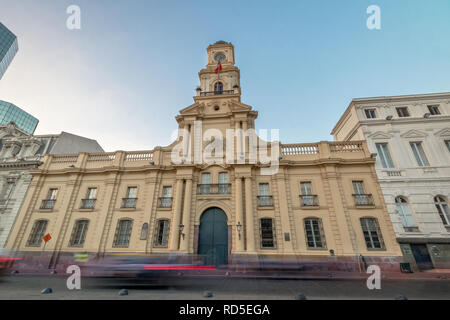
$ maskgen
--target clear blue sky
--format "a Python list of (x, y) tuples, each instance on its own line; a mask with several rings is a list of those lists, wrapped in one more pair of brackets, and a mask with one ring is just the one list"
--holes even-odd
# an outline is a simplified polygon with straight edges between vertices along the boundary
[[(0, 20), (18, 36), (20, 51), (0, 83), (0, 98), (16, 104), (40, 119), (37, 134), (65, 131), (97, 139), (107, 151), (120, 150), (150, 149), (157, 145), (168, 145), (177, 126), (174, 118), (179, 110), (191, 104), (198, 81), (198, 72), (206, 63), (206, 47), (219, 39), (234, 43), (237, 64), (240, 68), (244, 102), (259, 111), (257, 128), (279, 128), (281, 141), (287, 143), (331, 140), (330, 132), (352, 98), (450, 91), (450, 0), (415, 1), (411, 0), (279, 1), (232, 0), (228, 1), (172, 0), (2, 0), (0, 6)], [(72, 32), (66, 28), (66, 9), (71, 3), (81, 6), (82, 30)], [(381, 8), (381, 30), (368, 30), (366, 26), (366, 8), (373, 3)]]

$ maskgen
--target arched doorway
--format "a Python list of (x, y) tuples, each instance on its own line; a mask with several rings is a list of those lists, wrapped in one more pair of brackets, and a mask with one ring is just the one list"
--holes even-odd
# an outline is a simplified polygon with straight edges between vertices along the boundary
[(228, 262), (228, 234), (227, 217), (223, 210), (215, 207), (206, 210), (202, 215), (200, 221), (199, 235), (198, 252), (201, 255), (205, 256), (205, 263), (209, 265), (226, 265)]

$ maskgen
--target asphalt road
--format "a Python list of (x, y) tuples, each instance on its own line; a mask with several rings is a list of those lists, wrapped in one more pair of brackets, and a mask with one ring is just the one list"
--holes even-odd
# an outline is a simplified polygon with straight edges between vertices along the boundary
[[(399, 295), (403, 295), (410, 299), (443, 299), (450, 300), (450, 280), (404, 280), (398, 281), (382, 280), (380, 290), (369, 290), (364, 280), (291, 280), (239, 279), (227, 277), (173, 280), (160, 283), (136, 283), (136, 281), (125, 281), (116, 279), (102, 280), (87, 278), (81, 278), (81, 290), (68, 290), (66, 285), (67, 277), (63, 275), (33, 276), (25, 275), (8, 275), (0, 279), (0, 300), (30, 299), (55, 300), (88, 300), (92, 299), (109, 300), (113, 299), (124, 300), (130, 299), (147, 300), (216, 300), (260, 300), (275, 299), (290, 300), (295, 299), (298, 294), (304, 294), (309, 300), (318, 299), (383, 299), (392, 300)], [(41, 290), (48, 287), (52, 288), (53, 294), (41, 294)], [(129, 293), (127, 296), (118, 296), (119, 289), (127, 289)], [(212, 292), (214, 297), (210, 298), (203, 297), (206, 291)]]

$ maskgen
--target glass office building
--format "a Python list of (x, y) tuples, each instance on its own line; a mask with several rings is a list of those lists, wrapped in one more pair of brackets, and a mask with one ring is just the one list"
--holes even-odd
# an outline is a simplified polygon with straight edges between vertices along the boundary
[(16, 54), (18, 50), (18, 46), (17, 37), (8, 29), (0, 22), (0, 79), (2, 78), (8, 67)]
[(33, 134), (38, 124), (39, 120), (29, 114), (18, 107), (12, 104), (5, 101), (0, 100), (0, 125), (7, 125), (13, 120), (17, 126), (21, 129), (30, 134)]

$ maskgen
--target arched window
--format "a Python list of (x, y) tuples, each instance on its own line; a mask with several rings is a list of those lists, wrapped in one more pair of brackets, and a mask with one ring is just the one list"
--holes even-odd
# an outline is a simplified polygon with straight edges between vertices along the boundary
[(82, 247), (84, 244), (86, 236), (89, 223), (89, 220), (85, 219), (81, 219), (83, 220), (77, 220), (74, 225), (69, 245), (70, 246)]
[(49, 221), (45, 220), (41, 219), (42, 220), (36, 220), (31, 231), (29, 238), (27, 242), (27, 246), (40, 246), (42, 242), (48, 222)]
[(445, 198), (441, 196), (436, 196), (434, 199), (436, 207), (442, 220), (444, 225), (449, 226), (450, 226), (450, 213), (449, 209), (448, 204)]
[(140, 238), (140, 240), (147, 240), (148, 232), (148, 223), (144, 223), (142, 226)]
[(361, 218), (360, 220), (363, 233), (366, 244), (368, 250), (375, 249), (383, 249), (383, 246), (384, 247), (380, 228), (379, 227), (377, 219), (373, 218)]
[(304, 220), (304, 225), (306, 237), (307, 245), (308, 248), (326, 248), (325, 239), (322, 223), (320, 218), (307, 218), (305, 219)]
[(128, 247), (132, 229), (133, 220), (131, 219), (122, 219), (120, 220), (119, 220), (117, 225), (114, 240), (114, 247)]
[(218, 81), (220, 82), (216, 82), (214, 86), (214, 93), (217, 94), (221, 94), (223, 91), (223, 86), (222, 82)]
[(261, 220), (260, 218), (261, 246), (263, 248), (275, 248), (275, 244), (274, 227), (273, 219), (269, 218), (262, 218)]
[[(415, 222), (406, 197), (400, 196), (399, 196), (395, 198), (395, 200), (397, 213), (399, 214), (402, 224), (405, 228), (408, 228), (415, 227)], [(409, 230), (404, 230), (407, 231)]]

